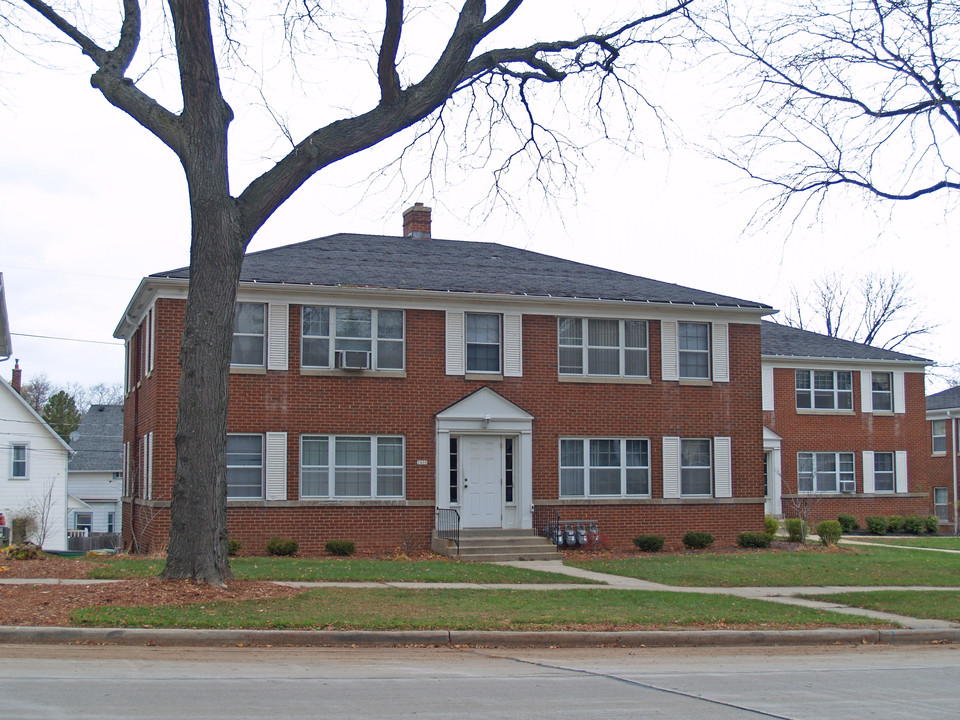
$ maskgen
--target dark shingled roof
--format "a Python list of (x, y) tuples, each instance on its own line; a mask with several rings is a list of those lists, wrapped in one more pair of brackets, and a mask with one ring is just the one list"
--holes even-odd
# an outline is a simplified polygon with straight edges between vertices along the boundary
[[(359, 287), (599, 299), (749, 308), (769, 310), (770, 306), (596, 267), (512, 247), (489, 243), (349, 234), (337, 234), (300, 243), (248, 254), (244, 260), (240, 281), (342, 287)], [(188, 278), (188, 267), (155, 274), (151, 277)]]
[(68, 472), (83, 471), (117, 472), (122, 470), (123, 405), (93, 405), (85, 414), (78, 428), (71, 435), (71, 446), (75, 452), (68, 465)]
[(828, 336), (767, 321), (763, 321), (761, 333), (761, 353), (765, 356), (785, 356), (884, 361), (924, 362), (922, 358)]
[(926, 398), (926, 408), (928, 411), (960, 407), (960, 385), (931, 395)]

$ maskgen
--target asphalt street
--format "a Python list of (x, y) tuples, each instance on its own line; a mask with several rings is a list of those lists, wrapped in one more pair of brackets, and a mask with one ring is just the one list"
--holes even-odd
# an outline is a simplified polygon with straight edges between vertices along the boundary
[(960, 647), (953, 645), (909, 646), (846, 646), (807, 648), (589, 648), (585, 649), (367, 648), (188, 648), (7, 645), (0, 656), (0, 715), (4, 720), (56, 718), (98, 719), (295, 718), (544, 718), (570, 720), (625, 717), (738, 719), (763, 717), (820, 720), (825, 717), (868, 718), (957, 718), (960, 705)]

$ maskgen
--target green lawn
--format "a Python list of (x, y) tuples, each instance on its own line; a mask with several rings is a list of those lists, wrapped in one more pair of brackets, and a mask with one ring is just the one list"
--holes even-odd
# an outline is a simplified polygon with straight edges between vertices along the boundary
[(119, 627), (266, 628), (356, 629), (375, 630), (455, 629), (464, 630), (552, 630), (575, 629), (606, 630), (703, 628), (710, 629), (754, 628), (771, 629), (822, 627), (890, 627), (867, 618), (841, 615), (831, 612), (728, 596), (616, 590), (459, 590), (378, 588), (374, 589), (328, 588), (307, 591), (291, 598), (234, 603), (214, 602), (185, 606), (84, 608), (73, 613), (71, 620), (74, 625)]
[(845, 548), (826, 550), (814, 549), (791, 551), (764, 550), (723, 553), (644, 554), (622, 559), (596, 559), (580, 558), (568, 554), (565, 563), (590, 570), (626, 576), (678, 586), (699, 587), (786, 586), (809, 585), (881, 585), (904, 586), (911, 585), (960, 586), (960, 558), (947, 554), (878, 547), (849, 546)]
[(806, 597), (881, 611), (921, 618), (936, 618), (960, 623), (960, 591), (919, 591), (897, 590), (895, 591), (855, 592), (839, 594), (807, 595)]
[(916, 538), (888, 538), (884, 536), (848, 536), (850, 540), (911, 547), (920, 547), (942, 549), (956, 550), (960, 551), (960, 537), (944, 536), (914, 537)]
[[(545, 573), (498, 565), (440, 560), (397, 560), (337, 558), (240, 557), (230, 559), (231, 568), (238, 579), (253, 580), (316, 581), (372, 581), (511, 583), (561, 583), (582, 582), (574, 578), (556, 573)], [(92, 579), (112, 579), (157, 576), (166, 564), (164, 559), (123, 557), (104, 561), (97, 559), (102, 565), (90, 570), (86, 575)]]

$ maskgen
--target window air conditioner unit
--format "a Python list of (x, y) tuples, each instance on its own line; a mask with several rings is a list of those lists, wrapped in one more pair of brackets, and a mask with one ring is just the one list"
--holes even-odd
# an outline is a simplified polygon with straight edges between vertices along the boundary
[(358, 350), (337, 350), (335, 353), (335, 364), (337, 368), (349, 370), (364, 370), (370, 368), (371, 356), (371, 352)]
[(855, 481), (852, 480), (840, 481), (840, 493), (855, 493)]

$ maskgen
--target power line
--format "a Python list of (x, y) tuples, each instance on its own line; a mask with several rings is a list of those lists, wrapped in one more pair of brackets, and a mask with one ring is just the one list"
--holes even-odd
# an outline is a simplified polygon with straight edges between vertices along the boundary
[(107, 345), (115, 347), (121, 347), (125, 344), (121, 341), (113, 342), (81, 339), (39, 335), (20, 333), (10, 333), (14, 336), (34, 338), (76, 342)]

